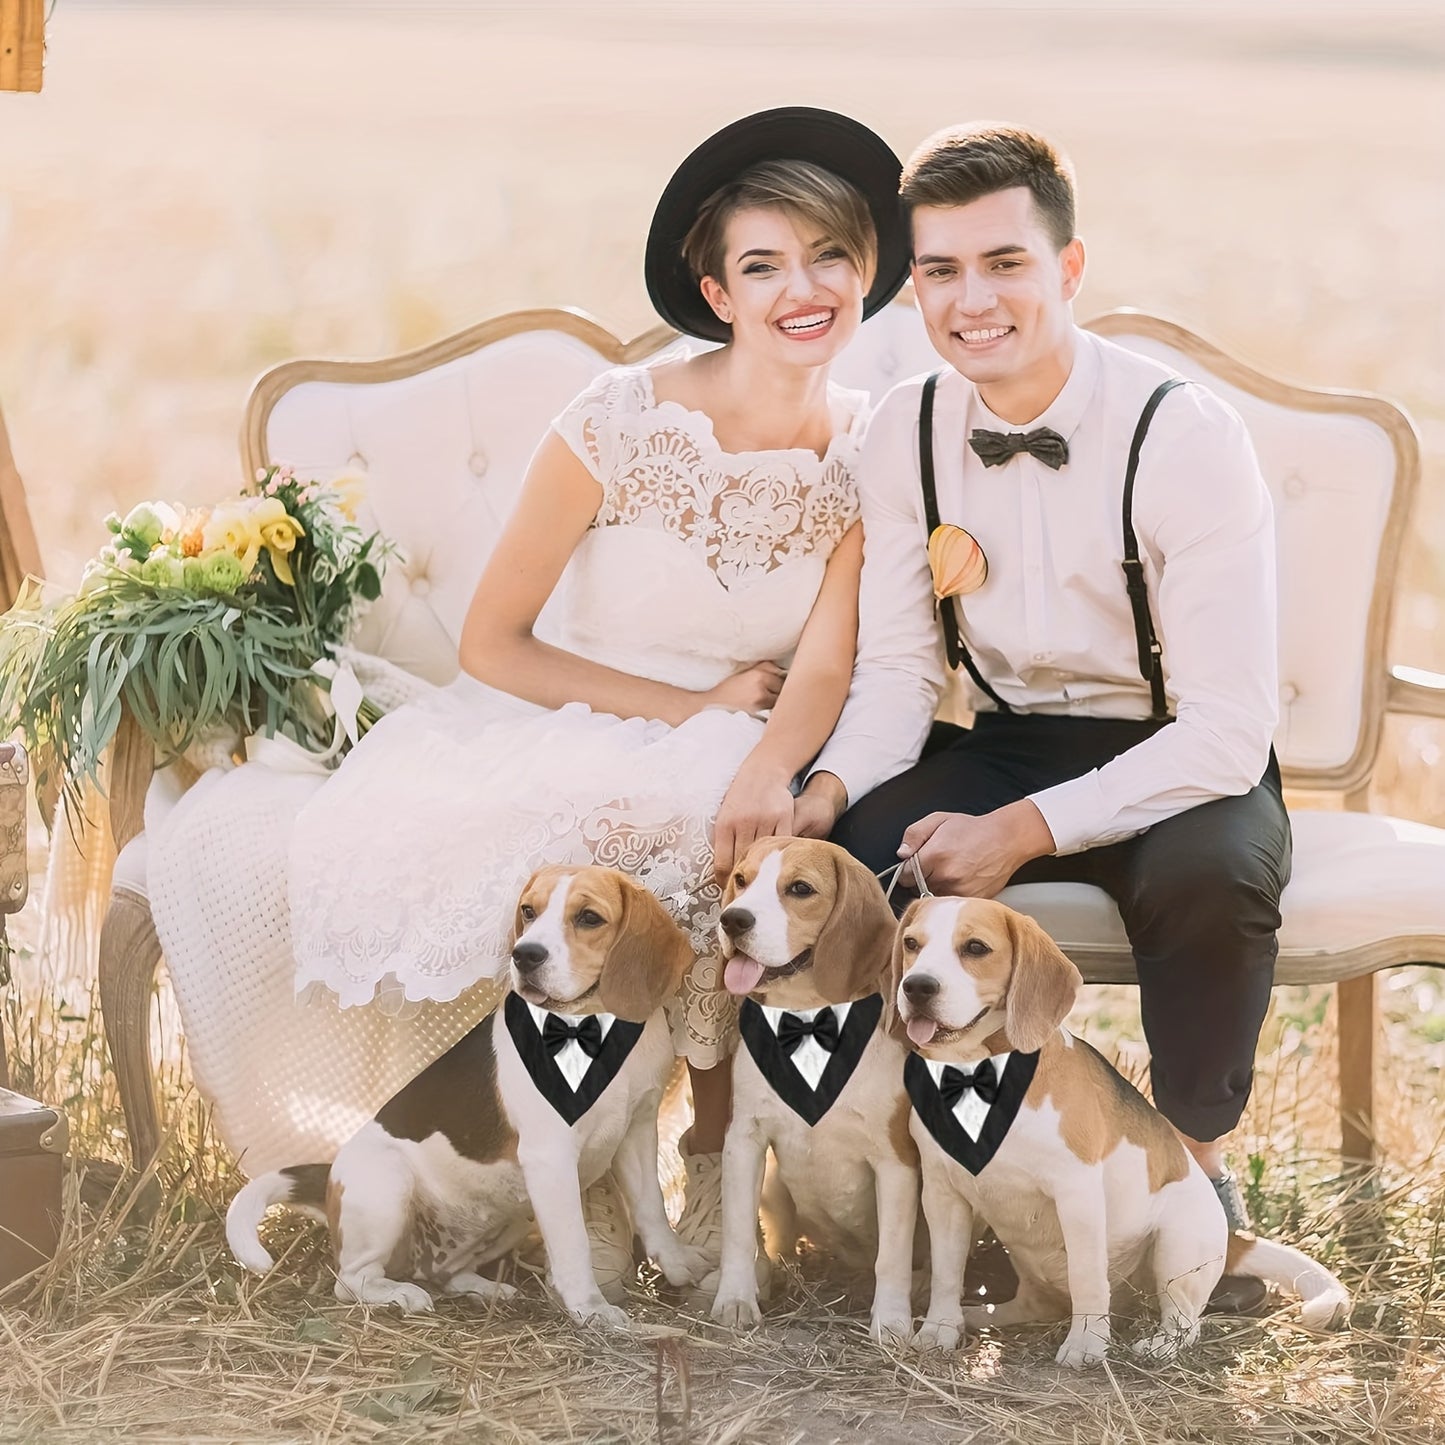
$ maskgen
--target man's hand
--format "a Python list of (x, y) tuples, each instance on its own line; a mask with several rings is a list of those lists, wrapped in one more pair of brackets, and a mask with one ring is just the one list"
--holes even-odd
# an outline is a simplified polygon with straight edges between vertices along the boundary
[(958, 896), (993, 898), (1023, 864), (1056, 851), (1054, 839), (1041, 813), (1030, 800), (1024, 799), (982, 816), (941, 812), (928, 815), (908, 828), (898, 855), (905, 858), (916, 854), (928, 884), (938, 892)]
[(803, 790), (794, 801), (792, 832), (795, 837), (826, 838), (847, 806), (847, 794), (842, 782), (831, 773), (821, 772), (810, 777)]
[(736, 863), (759, 838), (788, 835), (793, 825), (794, 803), (788, 777), (769, 771), (750, 770), (745, 766), (736, 776), (719, 809), (714, 828), (714, 857), (715, 875), (719, 883), (725, 883)]

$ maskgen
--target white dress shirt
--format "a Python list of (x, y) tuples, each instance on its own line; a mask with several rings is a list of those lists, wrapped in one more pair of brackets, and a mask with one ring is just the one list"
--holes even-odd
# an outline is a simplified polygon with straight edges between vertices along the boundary
[[(798, 1047), (790, 1056), (791, 1061), (812, 1089), (817, 1090), (823, 1073), (833, 1055), (821, 1047), (813, 1036), (809, 1036), (801, 1041)], [(835, 1014), (838, 1029), (841, 1034), (851, 1006), (850, 1001), (812, 1009), (786, 1009), (764, 1005), (759, 1006), (769, 1026), (776, 1036), (784, 1013), (792, 1013), (805, 1022), (811, 1023), (823, 1007), (830, 1007)]]
[[(574, 1038), (566, 1041), (553, 1057), (561, 1073), (575, 1093), (594, 1060), (582, 1049), (578, 1041)], [(552, 1016), (549, 1012), (524, 1000), (533, 1018), (539, 1033), (544, 1031), (547, 1019)], [(604, 1042), (616, 1016), (600, 1011), (596, 1016)], [(574, 1027), (579, 1024), (583, 1016), (573, 1016), (558, 1013), (557, 1017), (563, 1022)]]
[[(1171, 373), (1161, 364), (1078, 329), (1074, 362), (1067, 383), (1043, 414), (1019, 426), (991, 414), (969, 381), (947, 368), (937, 387), (934, 418), (934, 458), (940, 519), (968, 529), (988, 557), (988, 578), (980, 589), (957, 600), (960, 632), (985, 680), (1017, 712), (1146, 719), (1151, 709), (1122, 569), (1122, 491), (1131, 439), (1148, 396)], [(1263, 774), (1277, 717), (1276, 579), (1272, 506), (1245, 426), (1236, 412), (1198, 383), (1170, 391), (1154, 415), (1135, 480), (1133, 519), (1162, 657), (1167, 698), (1176, 721), (1103, 767), (1033, 795), (1061, 854), (1120, 840), (1193, 806), (1250, 790)], [(866, 436), (860, 473), (865, 539), (858, 655), (850, 694), (837, 727), (812, 769), (837, 775), (852, 802), (917, 761), (947, 678), (941, 630), (935, 619), (918, 457), (918, 422), (922, 377), (896, 387), (879, 406)], [(1055, 472), (1025, 452), (988, 469), (966, 444), (971, 430), (1028, 431), (1048, 426), (1067, 439), (1071, 460)], [(995, 706), (967, 684), (976, 711)]]
[[(961, 1128), (976, 1142), (992, 1107), (970, 1088), (959, 1099), (951, 1111)], [(988, 1057), (993, 1065), (996, 1079), (1002, 1084), (1005, 1068), (1012, 1054), (1012, 1050)], [(941, 1086), (944, 1068), (951, 1067), (946, 1062), (925, 1058), (924, 1062), (936, 1086)], [(960, 1072), (970, 1075), (984, 1062), (980, 1061), (969, 1068), (960, 1068)]]

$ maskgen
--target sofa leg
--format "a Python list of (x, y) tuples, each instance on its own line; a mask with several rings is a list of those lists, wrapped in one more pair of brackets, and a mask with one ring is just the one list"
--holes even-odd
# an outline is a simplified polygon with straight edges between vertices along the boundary
[(100, 941), (98, 975), (104, 1031), (117, 1081), (128, 1133), (133, 1166), (139, 1170), (148, 1165), (159, 1148), (160, 1134), (153, 1061), (150, 1050), (150, 1011), (161, 950), (147, 901), (138, 894), (116, 889), (112, 894)]
[(1337, 1029), (1339, 1046), (1340, 1100), (1343, 1164), (1348, 1168), (1372, 1168), (1375, 1162), (1374, 1054), (1380, 1026), (1376, 977), (1371, 974), (1337, 983)]

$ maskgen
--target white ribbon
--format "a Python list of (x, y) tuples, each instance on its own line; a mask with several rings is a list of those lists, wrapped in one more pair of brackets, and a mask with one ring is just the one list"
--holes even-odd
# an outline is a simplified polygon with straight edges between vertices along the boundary
[(320, 757), (330, 759), (336, 756), (347, 739), (354, 746), (359, 739), (358, 713), (364, 699), (363, 688), (349, 664), (339, 664), (331, 658), (322, 658), (313, 663), (311, 671), (328, 682), (327, 703), (336, 719), (332, 745)]

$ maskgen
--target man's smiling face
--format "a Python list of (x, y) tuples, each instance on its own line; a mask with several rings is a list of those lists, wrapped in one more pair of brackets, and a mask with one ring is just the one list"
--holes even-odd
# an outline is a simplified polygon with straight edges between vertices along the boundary
[(979, 386), (986, 403), (1007, 420), (1024, 424), (1046, 408), (1068, 377), (1073, 351), (1072, 301), (1081, 283), (1084, 258), (1082, 242), (1075, 238), (1060, 251), (1045, 226), (1030, 191), (1022, 186), (991, 193), (960, 207), (919, 206), (912, 212), (913, 278), (918, 304), (934, 347), (955, 369)]

